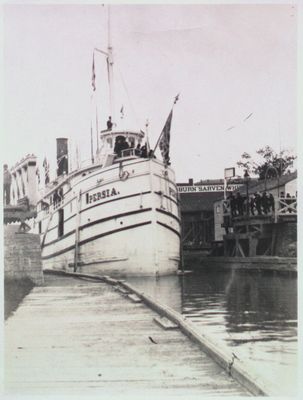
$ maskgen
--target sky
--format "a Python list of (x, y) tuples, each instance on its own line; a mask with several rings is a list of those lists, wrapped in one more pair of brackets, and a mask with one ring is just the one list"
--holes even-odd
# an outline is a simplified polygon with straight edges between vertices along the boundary
[[(175, 96), (180, 93), (179, 100), (175, 106), (172, 123), (170, 157), (178, 181), (223, 178), (224, 168), (235, 167), (244, 151), (254, 155), (257, 149), (269, 144), (276, 151), (287, 148), (296, 153), (297, 127), (297, 6), (290, 4), (242, 4), (150, 5), (111, 5), (111, 32), (114, 51), (114, 78), (115, 122), (120, 126), (137, 130), (145, 128), (147, 118), (151, 148), (155, 145), (170, 111)], [(90, 158), (90, 130), (93, 123), (94, 146), (96, 146), (95, 111), (97, 107), (99, 128), (104, 130), (109, 112), (105, 57), (95, 52), (96, 92), (91, 91), (92, 56), (94, 47), (107, 50), (107, 6), (83, 4), (72, 5), (62, 4), (35, 5), (10, 3), (3, 6), (2, 15), (3, 71), (2, 75), (3, 91), (3, 133), (1, 140), (3, 160), (11, 166), (28, 153), (36, 154), (41, 169), (45, 155), (50, 161), (51, 169), (55, 170), (56, 137), (68, 137), (70, 142), (70, 151), (74, 154), (78, 146), (82, 161)], [(123, 104), (125, 117), (121, 120), (119, 112)]]

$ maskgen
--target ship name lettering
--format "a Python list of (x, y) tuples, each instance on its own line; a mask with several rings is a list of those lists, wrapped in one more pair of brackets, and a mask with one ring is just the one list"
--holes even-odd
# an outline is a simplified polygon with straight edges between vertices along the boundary
[(89, 204), (100, 200), (106, 198), (118, 195), (120, 193), (114, 188), (110, 189), (108, 189), (98, 192), (90, 194), (91, 193), (86, 193), (86, 204)]

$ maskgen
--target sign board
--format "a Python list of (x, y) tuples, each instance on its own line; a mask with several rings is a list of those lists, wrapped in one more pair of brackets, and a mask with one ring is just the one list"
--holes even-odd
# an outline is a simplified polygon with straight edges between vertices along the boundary
[(224, 169), (224, 177), (225, 179), (234, 177), (235, 175), (235, 169), (233, 166), (232, 168), (228, 168)]
[[(224, 185), (222, 184), (212, 184), (208, 185), (191, 185), (177, 186), (178, 192), (181, 193), (192, 193), (213, 192), (224, 192)], [(229, 184), (226, 189), (228, 191), (234, 191), (239, 189), (242, 185), (236, 184)]]

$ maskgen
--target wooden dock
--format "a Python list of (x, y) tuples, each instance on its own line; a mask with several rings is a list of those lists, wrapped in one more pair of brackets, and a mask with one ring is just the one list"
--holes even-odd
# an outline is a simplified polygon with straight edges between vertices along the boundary
[(245, 270), (266, 271), (286, 273), (297, 274), (297, 258), (295, 257), (260, 256), (256, 257), (244, 257), (206, 256), (201, 252), (195, 251), (197, 252), (187, 252), (184, 257), (185, 261), (185, 267), (189, 269), (197, 269), (214, 268), (226, 270), (236, 269), (237, 270)]
[(133, 299), (127, 295), (104, 283), (87, 282), (65, 277), (47, 277), (47, 286), (35, 288), (24, 300), (13, 316), (5, 322), (5, 394), (44, 395), (80, 395), (86, 397), (90, 395), (112, 396), (116, 398), (131, 396), (146, 397), (191, 399), (203, 396), (247, 396), (251, 394), (236, 381), (178, 329), (166, 329), (153, 320), (160, 316), (137, 299)]

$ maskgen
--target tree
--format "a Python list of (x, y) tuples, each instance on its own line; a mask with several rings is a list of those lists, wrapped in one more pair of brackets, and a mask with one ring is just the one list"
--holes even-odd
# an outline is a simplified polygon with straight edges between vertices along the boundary
[(296, 157), (287, 150), (283, 150), (279, 153), (276, 153), (270, 146), (266, 146), (256, 151), (258, 157), (262, 159), (258, 162), (254, 161), (249, 153), (245, 152), (242, 154), (241, 159), (237, 164), (240, 168), (247, 170), (249, 174), (257, 175), (259, 178), (259, 180), (264, 180), (265, 176), (270, 179), (276, 177), (277, 175), (281, 176), (290, 171)]

